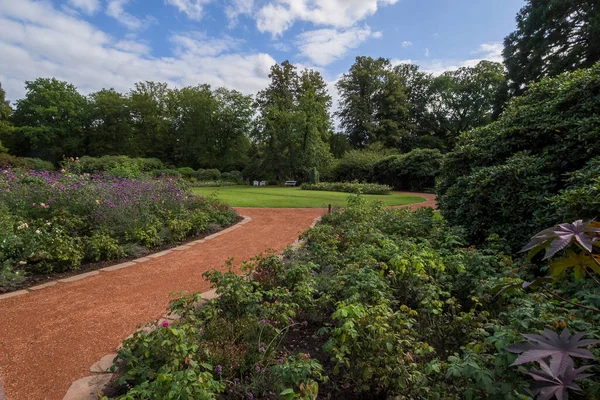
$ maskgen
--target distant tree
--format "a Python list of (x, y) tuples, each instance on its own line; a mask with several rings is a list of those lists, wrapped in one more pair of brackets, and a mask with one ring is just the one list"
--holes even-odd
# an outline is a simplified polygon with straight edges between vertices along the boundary
[(335, 133), (330, 136), (329, 141), (330, 150), (332, 154), (335, 158), (340, 158), (348, 151), (352, 148), (346, 135), (342, 133)]
[(39, 78), (34, 81), (27, 81), (25, 85), (27, 90), (26, 96), (16, 102), (16, 107), (13, 118), (16, 127), (15, 132), (15, 139), (11, 145), (13, 153), (20, 156), (32, 156), (55, 162), (66, 156), (84, 155), (84, 125), (87, 102), (86, 98), (80, 94), (74, 86), (54, 78)]
[(435, 130), (437, 126), (433, 114), (431, 113), (430, 104), (433, 93), (431, 89), (434, 78), (432, 74), (419, 71), (419, 65), (402, 63), (394, 67), (394, 74), (398, 76), (403, 83), (407, 97), (408, 113), (408, 125), (412, 131), (412, 136), (415, 140), (411, 147), (440, 148), (444, 147), (443, 138), (438, 137)]
[(331, 160), (328, 142), (332, 127), (331, 119), (328, 111), (332, 101), (322, 76), (316, 71), (306, 70), (298, 74), (296, 67), (285, 60), (281, 65), (274, 65), (270, 72), (271, 83), (267, 88), (258, 93), (256, 101), (259, 113), (257, 124), (252, 136), (259, 146), (260, 154), (254, 157), (255, 163), (259, 160), (264, 167), (264, 174), (279, 179), (285, 179), (289, 177), (303, 178), (311, 168), (324, 168)]
[(494, 116), (498, 114), (496, 109), (499, 105), (497, 99), (505, 85), (504, 70), (502, 64), (488, 61), (482, 61), (473, 67), (464, 67), (454, 71), (448, 71), (433, 80), (431, 87), (432, 94), (429, 100), (429, 108), (433, 118), (433, 129), (440, 138), (445, 139), (451, 148), (456, 138), (460, 133), (492, 122)]
[(171, 132), (170, 136), (174, 139), (173, 160), (176, 165), (181, 166), (208, 168), (214, 165), (216, 136), (217, 134), (214, 130), (213, 117), (217, 110), (218, 105), (209, 85), (204, 84), (192, 87), (186, 87), (172, 91), (173, 101), (173, 118), (171, 122)]
[(215, 98), (217, 103), (217, 107), (212, 123), (214, 128), (215, 134), (214, 152), (215, 158), (213, 166), (218, 167), (221, 171), (242, 170), (248, 162), (248, 153), (251, 145), (249, 139), (250, 132), (252, 127), (253, 118), (255, 113), (254, 102), (251, 96), (244, 95), (237, 91), (224, 88), (219, 88), (212, 93)]
[(113, 89), (103, 89), (94, 93), (89, 96), (88, 118), (89, 129), (85, 137), (86, 145), (86, 155), (94, 156), (113, 155), (126, 155), (134, 157), (142, 155), (142, 150), (139, 143), (135, 141), (132, 117), (129, 98), (117, 92)]
[(158, 158), (167, 163), (174, 163), (173, 156), (175, 141), (170, 130), (173, 109), (172, 100), (173, 96), (171, 91), (166, 83), (149, 81), (135, 83), (134, 89), (129, 92), (129, 105), (135, 145), (144, 156)]
[[(387, 98), (381, 93), (384, 82), (384, 78), (391, 67), (390, 61), (383, 58), (374, 59), (370, 57), (359, 56), (348, 72), (343, 75), (336, 85), (340, 96), (340, 107), (337, 113), (342, 128), (346, 134), (353, 148), (363, 148), (377, 141), (379, 124), (377, 115), (380, 110), (379, 102)], [(397, 95), (395, 87), (390, 87), (387, 93), (391, 96)], [(393, 105), (388, 103), (386, 113), (391, 113), (395, 112)]]
[(11, 108), (8, 100), (6, 100), (5, 93), (0, 82), (0, 140), (3, 142), (0, 142), (0, 152), (5, 152), (8, 150), (1, 143), (8, 143), (12, 138), (13, 128), (12, 124), (9, 120), (11, 116), (12, 112), (12, 108)]
[(600, 60), (600, 3), (596, 0), (528, 0), (517, 16), (517, 30), (505, 37), (503, 54), (511, 91), (518, 95), (532, 83), (538, 81), (544, 77), (557, 75), (561, 73), (591, 66)]
[(396, 148), (402, 151), (410, 151), (415, 142), (414, 127), (410, 122), (410, 115), (407, 91), (405, 83), (401, 77), (394, 73), (393, 69), (387, 68), (382, 74), (380, 88), (375, 96), (377, 107), (375, 115), (375, 142), (379, 143), (388, 148)]

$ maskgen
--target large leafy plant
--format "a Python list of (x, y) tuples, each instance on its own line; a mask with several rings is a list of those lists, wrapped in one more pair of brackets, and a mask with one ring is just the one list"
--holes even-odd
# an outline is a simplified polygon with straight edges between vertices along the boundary
[(523, 334), (529, 341), (519, 343), (506, 347), (506, 351), (521, 354), (512, 365), (515, 366), (533, 362), (538, 362), (540, 369), (533, 368), (528, 371), (528, 375), (533, 378), (532, 390), (534, 394), (538, 396), (538, 400), (548, 400), (555, 397), (559, 400), (568, 399), (568, 391), (582, 391), (576, 381), (593, 375), (584, 372), (593, 366), (587, 365), (576, 369), (573, 357), (579, 358), (594, 359), (593, 355), (586, 347), (600, 342), (599, 340), (582, 339), (585, 333), (577, 333), (573, 335), (565, 328), (560, 335), (549, 329), (544, 329), (544, 335), (530, 334)]

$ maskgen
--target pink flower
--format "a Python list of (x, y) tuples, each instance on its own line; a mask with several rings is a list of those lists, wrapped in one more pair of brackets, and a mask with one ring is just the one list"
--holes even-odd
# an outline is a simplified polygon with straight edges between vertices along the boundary
[(162, 326), (165, 328), (169, 326), (169, 322), (167, 321), (163, 321)]

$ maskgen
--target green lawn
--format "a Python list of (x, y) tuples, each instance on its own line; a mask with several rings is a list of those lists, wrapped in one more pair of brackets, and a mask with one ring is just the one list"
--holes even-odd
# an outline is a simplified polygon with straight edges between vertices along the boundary
[[(202, 195), (215, 195), (221, 200), (234, 207), (280, 208), (312, 208), (327, 207), (327, 204), (345, 206), (350, 193), (302, 190), (298, 188), (268, 187), (231, 186), (229, 187), (218, 187), (194, 188), (192, 192)], [(391, 194), (387, 195), (363, 195), (366, 199), (383, 201), (385, 205), (392, 206), (424, 202), (423, 198), (416, 196), (400, 194)]]

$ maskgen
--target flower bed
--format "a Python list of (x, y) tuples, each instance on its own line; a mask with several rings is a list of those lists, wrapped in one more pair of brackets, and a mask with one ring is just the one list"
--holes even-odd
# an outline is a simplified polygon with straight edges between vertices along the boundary
[(300, 189), (305, 190), (330, 191), (352, 193), (373, 194), (379, 195), (391, 193), (392, 187), (385, 185), (366, 183), (332, 182), (322, 182), (324, 183), (310, 184), (303, 184)]
[(167, 178), (148, 180), (119, 178), (106, 174), (75, 174), (64, 172), (44, 172), (3, 169), (0, 174), (0, 290), (5, 290), (22, 279), (26, 273), (57, 273), (79, 269), (82, 263), (116, 259), (143, 254), (148, 249), (181, 241), (189, 237), (198, 235), (217, 225), (224, 226), (232, 223), (237, 217), (234, 211), (213, 199), (208, 199), (190, 194), (174, 180)]
[[(482, 250), (466, 247), (460, 232), (435, 217), (433, 210), (387, 210), (379, 204), (368, 204), (357, 196), (345, 211), (324, 216), (323, 222), (303, 235), (305, 242), (299, 250), (290, 253), (282, 260), (275, 256), (260, 257), (245, 265), (244, 274), (215, 271), (205, 274), (222, 297), (199, 307), (199, 295), (179, 298), (172, 303), (171, 309), (183, 318), (148, 333), (139, 332), (126, 342), (118, 357), (119, 391), (113, 397), (124, 399), (200, 398), (253, 399), (295, 399), (336, 398), (352, 399), (403, 398), (449, 399), (478, 398), (516, 399), (531, 398), (528, 381), (519, 369), (510, 367), (516, 356), (503, 349), (508, 345), (520, 341), (520, 333), (536, 332), (550, 325), (597, 332), (593, 313), (584, 314), (556, 303), (542, 292), (490, 295), (491, 289), (501, 283), (514, 282), (520, 264), (496, 249), (497, 242)], [(581, 383), (589, 395), (599, 388), (588, 380)]]

